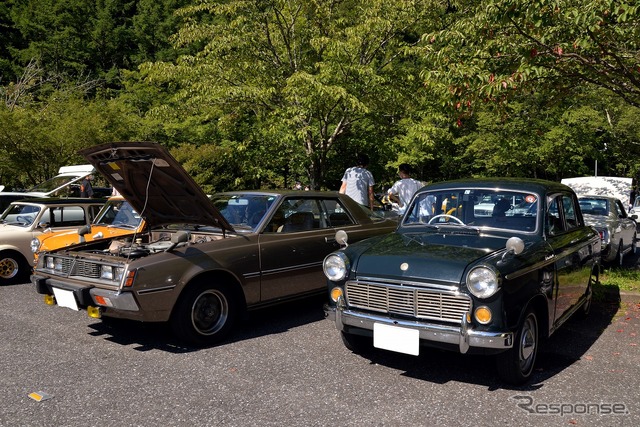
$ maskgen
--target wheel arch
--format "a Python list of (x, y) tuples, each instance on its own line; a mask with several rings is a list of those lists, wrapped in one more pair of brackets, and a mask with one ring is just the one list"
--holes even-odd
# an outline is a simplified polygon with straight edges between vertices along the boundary
[(549, 309), (549, 305), (546, 297), (540, 294), (533, 297), (523, 308), (520, 314), (520, 317), (518, 323), (518, 327), (523, 321), (525, 316), (529, 309), (533, 310), (536, 315), (538, 323), (538, 327), (539, 339), (547, 339), (550, 334), (550, 327), (549, 318), (550, 314)]

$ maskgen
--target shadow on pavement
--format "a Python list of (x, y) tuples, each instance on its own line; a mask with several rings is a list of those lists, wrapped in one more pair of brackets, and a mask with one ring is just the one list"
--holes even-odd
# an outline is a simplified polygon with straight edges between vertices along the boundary
[(363, 355), (373, 363), (404, 371), (402, 375), (439, 384), (443, 384), (450, 381), (486, 385), (489, 390), (506, 389), (525, 391), (535, 390), (543, 387), (545, 381), (580, 360), (611, 322), (619, 307), (618, 301), (594, 302), (590, 315), (584, 320), (575, 315), (571, 318), (546, 341), (541, 342), (533, 374), (529, 383), (522, 386), (512, 386), (501, 382), (498, 378), (493, 356), (467, 354), (467, 355), (424, 347), (420, 349), (421, 355), (417, 357), (375, 349)]
[[(282, 333), (292, 328), (324, 319), (324, 315), (322, 307), (326, 297), (322, 295), (249, 312), (226, 341), (222, 342), (218, 346), (230, 343), (278, 333)], [(200, 347), (186, 346), (174, 337), (167, 323), (145, 323), (128, 320), (104, 317), (100, 321), (87, 326), (93, 330), (90, 334), (97, 337), (102, 337), (109, 341), (123, 345), (136, 345), (135, 349), (141, 351), (147, 351), (155, 349), (175, 353), (186, 353), (200, 350)]]

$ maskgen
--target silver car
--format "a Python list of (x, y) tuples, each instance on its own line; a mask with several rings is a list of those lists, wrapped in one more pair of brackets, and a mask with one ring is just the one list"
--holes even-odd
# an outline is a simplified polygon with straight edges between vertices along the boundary
[(592, 226), (599, 232), (602, 242), (602, 263), (614, 263), (622, 266), (624, 257), (628, 253), (636, 253), (636, 222), (628, 216), (622, 203), (619, 199), (612, 197), (591, 195), (579, 196), (579, 203), (586, 224)]

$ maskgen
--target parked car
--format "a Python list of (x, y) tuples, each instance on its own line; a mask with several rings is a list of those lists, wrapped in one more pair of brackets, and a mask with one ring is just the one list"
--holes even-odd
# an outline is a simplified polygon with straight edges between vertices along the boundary
[[(92, 165), (74, 165), (72, 166), (64, 166), (59, 168), (58, 175), (25, 191), (5, 191), (5, 186), (0, 184), (0, 212), (3, 212), (11, 202), (24, 199), (48, 197), (80, 197), (79, 182), (86, 176), (95, 172), (95, 170)], [(102, 187), (94, 187), (94, 198), (105, 198), (111, 195), (112, 188)]]
[(26, 200), (13, 202), (0, 217), (0, 285), (19, 283), (24, 280), (26, 281), (33, 265), (33, 256), (30, 246), (33, 238), (42, 234), (62, 230), (76, 229), (91, 222), (104, 203), (105, 199), (70, 198), (66, 199), (48, 198), (34, 198)]
[[(356, 353), (374, 347), (418, 356), (421, 346), (444, 348), (461, 353), (474, 352), (496, 355), (498, 373), (504, 381), (517, 384), (527, 381), (532, 374), (540, 339), (548, 337), (575, 312), (588, 313), (591, 304), (592, 288), (598, 279), (601, 241), (597, 232), (584, 224), (575, 193), (565, 185), (540, 180), (481, 179), (452, 181), (428, 185), (417, 193), (395, 232), (351, 244), (327, 256), (323, 264), (330, 297), (325, 309), (327, 317), (336, 324), (345, 345)], [(491, 217), (475, 216), (474, 205), (496, 194), (495, 204), (523, 199), (532, 204), (537, 203), (537, 209), (527, 215), (493, 209)], [(345, 233), (338, 232), (335, 239), (344, 243)]]
[(112, 196), (106, 203), (89, 226), (77, 229), (46, 233), (36, 236), (31, 243), (31, 249), (34, 254), (34, 264), (40, 253), (54, 250), (74, 244), (106, 238), (119, 237), (143, 232), (145, 224), (140, 216), (122, 196)]
[(636, 253), (636, 241), (637, 237), (636, 226), (636, 222), (628, 216), (622, 202), (614, 197), (587, 195), (579, 197), (579, 202), (583, 215), (586, 224), (592, 226), (599, 232), (602, 242), (602, 261), (608, 263), (614, 262), (619, 265), (622, 265), (624, 256), (628, 253)]
[(635, 221), (636, 221), (636, 224), (640, 223), (640, 197), (636, 197), (629, 211), (629, 217)]
[(392, 232), (398, 221), (382, 218), (338, 192), (302, 191), (243, 191), (213, 194), (210, 200), (165, 148), (153, 142), (110, 144), (89, 148), (81, 152), (114, 186), (147, 223), (148, 230), (131, 237), (98, 240), (70, 246), (40, 256), (32, 278), (38, 292), (45, 295), (45, 302), (75, 309), (85, 309), (91, 317), (118, 318), (149, 322), (168, 322), (177, 337), (191, 344), (206, 345), (220, 341), (231, 331), (242, 313), (246, 310), (325, 292), (326, 287), (322, 269), (323, 257), (339, 247), (333, 238), (337, 228), (348, 230), (356, 240)]

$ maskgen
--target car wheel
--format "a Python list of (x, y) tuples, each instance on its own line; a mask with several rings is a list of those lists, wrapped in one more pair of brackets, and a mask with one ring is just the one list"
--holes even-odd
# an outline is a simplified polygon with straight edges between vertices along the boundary
[(637, 254), (637, 235), (635, 234), (634, 233), (632, 241), (631, 250), (632, 254)]
[(352, 334), (341, 331), (341, 336), (343, 343), (347, 349), (355, 353), (361, 354), (371, 350), (373, 347), (373, 343), (372, 338), (360, 335)]
[(539, 336), (537, 317), (534, 311), (529, 309), (518, 329), (515, 338), (514, 343), (512, 348), (502, 353), (498, 354), (496, 358), (498, 375), (504, 381), (510, 384), (521, 384), (525, 382), (530, 378), (535, 362), (538, 348)]
[(218, 343), (225, 338), (232, 329), (238, 317), (239, 306), (238, 301), (234, 294), (222, 284), (199, 283), (187, 287), (177, 303), (170, 321), (173, 332), (180, 339), (187, 343), (200, 346)]
[(4, 251), (0, 253), (0, 285), (5, 285), (17, 283), (24, 278), (28, 270), (28, 266), (22, 255), (14, 251)]

